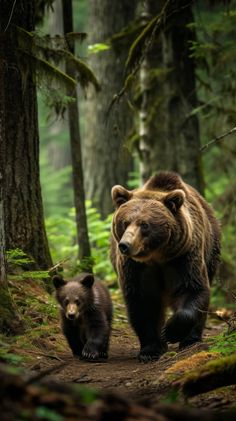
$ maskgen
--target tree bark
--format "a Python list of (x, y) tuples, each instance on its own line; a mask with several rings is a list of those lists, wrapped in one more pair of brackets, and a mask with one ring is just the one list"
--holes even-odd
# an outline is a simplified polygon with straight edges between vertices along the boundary
[[(166, 136), (164, 132), (162, 123), (165, 118), (162, 99), (163, 95), (163, 81), (164, 75), (162, 59), (162, 51), (160, 37), (156, 37), (153, 41), (152, 45), (141, 64), (139, 75), (140, 89), (141, 99), (138, 105), (139, 109), (139, 137), (138, 148), (140, 176), (142, 184), (146, 182), (149, 177), (161, 167), (166, 160), (163, 154), (165, 147)], [(147, 0), (143, 2), (140, 15), (144, 25), (145, 25), (156, 15), (161, 11), (161, 3), (154, 0)]]
[(186, 181), (203, 193), (204, 187), (200, 149), (200, 138), (198, 116), (191, 114), (198, 104), (196, 92), (195, 71), (195, 66), (194, 59), (190, 57), (190, 48), (191, 42), (196, 40), (195, 30), (186, 26), (194, 21), (191, 3), (180, 1), (174, 5), (175, 9), (179, 7), (179, 11), (175, 13), (166, 28), (162, 33), (162, 43), (163, 65), (169, 72), (167, 79), (164, 85), (164, 105), (166, 112), (166, 152), (167, 162), (164, 168), (173, 170), (181, 174)]
[(35, 74), (34, 68), (30, 60), (30, 56), (19, 51), (18, 35), (16, 25), (28, 31), (34, 30), (34, 18), (35, 14), (34, 3), (23, 0), (19, 2), (10, 2), (6, 0), (0, 0), (1, 15), (0, 20), (1, 29), (0, 48), (0, 58), (2, 69), (0, 73), (1, 96), (0, 111), (4, 116), (1, 129), (1, 144), (0, 167), (2, 171), (2, 186), (4, 219), (6, 238), (6, 249), (20, 248), (34, 258), (38, 267), (45, 269), (52, 265), (45, 231), (39, 174), (39, 144)]
[[(191, 57), (189, 48), (190, 42), (195, 40), (195, 31), (185, 26), (194, 21), (190, 3), (179, 1), (174, 3), (174, 10), (173, 17), (169, 18), (162, 32), (158, 34), (140, 69), (140, 81), (142, 97), (140, 108), (139, 152), (140, 160), (140, 169), (142, 181), (145, 182), (150, 175), (158, 170), (171, 170), (180, 173), (184, 179), (203, 193), (203, 180), (200, 147), (199, 125), (197, 116), (191, 114), (197, 103), (195, 80), (195, 64)], [(151, 19), (160, 12), (165, 2), (155, 2), (155, 0), (146, 0), (143, 7), (145, 19)]]
[(3, 156), (5, 139), (6, 134), (5, 129), (6, 116), (5, 113), (5, 102), (4, 79), (5, 64), (2, 58), (2, 44), (0, 44), (0, 91), (1, 93), (0, 98), (0, 331), (8, 334), (11, 333), (15, 334), (20, 332), (22, 326), (19, 315), (16, 309), (8, 287), (7, 279), (6, 248), (6, 235), (5, 226), (4, 203), (4, 162), (1, 158)]
[[(6, 286), (7, 284), (6, 264), (5, 247), (5, 232), (4, 213), (3, 204), (2, 185), (2, 175), (0, 170), (0, 282), (2, 286)], [(1, 123), (0, 121), (0, 125), (1, 127)], [(0, 150), (1, 152), (1, 147)]]
[[(126, 184), (129, 172), (132, 168), (132, 158), (127, 146), (127, 140), (133, 129), (133, 114), (128, 105), (125, 96), (113, 109), (106, 125), (106, 113), (114, 95), (120, 91), (124, 80), (124, 66), (128, 50), (127, 40), (125, 37), (122, 42), (112, 44), (110, 49), (91, 55), (89, 63), (101, 85), (101, 90), (98, 94), (91, 90), (88, 91), (85, 119), (85, 137), (83, 145), (83, 150), (85, 174), (85, 189), (87, 198), (92, 200), (104, 218), (112, 209), (110, 190), (114, 184)], [(111, 36), (119, 32), (134, 19), (137, 1), (121, 0), (89, 0), (89, 21), (88, 26), (89, 44), (108, 42)]]
[[(83, 261), (83, 269), (91, 270), (91, 261), (87, 258), (91, 257), (90, 247), (88, 233), (85, 203), (83, 172), (82, 163), (81, 140), (79, 125), (79, 114), (77, 92), (75, 88), (71, 91), (67, 93), (76, 100), (68, 105), (68, 113), (70, 137), (72, 168), (73, 181), (74, 197), (74, 201), (76, 213), (76, 221), (79, 251), (79, 258), (82, 263)], [(63, 10), (63, 16), (64, 34), (71, 32), (73, 32), (73, 19), (72, 0), (62, 0)], [(73, 66), (68, 61), (66, 64), (66, 73), (75, 79), (75, 72)], [(72, 46), (71, 51), (74, 55), (74, 46)]]

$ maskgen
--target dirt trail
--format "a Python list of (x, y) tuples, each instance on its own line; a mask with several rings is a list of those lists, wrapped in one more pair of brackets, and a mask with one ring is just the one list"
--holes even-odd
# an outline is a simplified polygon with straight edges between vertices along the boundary
[[(139, 348), (137, 339), (128, 325), (124, 323), (121, 327), (113, 329), (110, 348), (109, 359), (105, 362), (90, 362), (82, 361), (73, 357), (61, 333), (48, 339), (45, 346), (45, 341), (39, 353), (35, 356), (36, 360), (29, 368), (37, 374), (52, 369), (52, 373), (48, 376), (54, 380), (64, 382), (84, 385), (101, 390), (119, 392), (140, 401), (157, 402), (168, 401), (172, 383), (192, 367), (200, 365), (215, 357), (208, 351), (208, 346), (206, 342), (201, 343), (179, 352), (177, 346), (173, 345), (169, 347), (169, 352), (162, 356), (159, 361), (143, 364), (139, 363), (136, 357)], [(229, 408), (236, 400), (236, 387), (227, 388), (202, 395), (196, 398), (191, 399), (191, 403), (195, 406), (209, 408)], [(221, 325), (214, 326), (208, 325), (205, 331), (205, 339), (217, 334), (223, 329)], [(55, 352), (55, 341), (61, 341), (63, 352)]]

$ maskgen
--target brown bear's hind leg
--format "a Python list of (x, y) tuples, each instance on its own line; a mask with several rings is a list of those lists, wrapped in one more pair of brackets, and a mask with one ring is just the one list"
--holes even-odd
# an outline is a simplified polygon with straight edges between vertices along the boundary
[(193, 328), (190, 334), (179, 343), (179, 350), (181, 350), (185, 348), (194, 344), (194, 343), (201, 342), (202, 340), (202, 333), (205, 325), (207, 314), (208, 313), (202, 313), (199, 317), (199, 321), (197, 325)]

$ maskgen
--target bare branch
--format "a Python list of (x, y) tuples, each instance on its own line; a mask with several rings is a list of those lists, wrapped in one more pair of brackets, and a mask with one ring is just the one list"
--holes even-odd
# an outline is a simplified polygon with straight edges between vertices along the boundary
[(213, 139), (206, 144), (201, 147), (200, 150), (202, 152), (206, 149), (213, 144), (218, 142), (222, 139), (228, 136), (236, 131), (236, 127), (233, 128), (229, 131)]

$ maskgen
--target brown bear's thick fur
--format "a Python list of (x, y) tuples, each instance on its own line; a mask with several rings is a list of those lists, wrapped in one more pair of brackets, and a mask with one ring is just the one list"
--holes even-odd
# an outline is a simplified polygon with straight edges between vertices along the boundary
[(85, 359), (93, 360), (99, 358), (107, 358), (112, 317), (112, 304), (108, 289), (99, 280), (95, 279), (93, 275), (88, 273), (83, 273), (66, 282), (60, 275), (53, 276), (53, 282), (56, 289), (56, 298), (60, 306), (61, 324), (63, 332), (74, 355), (78, 356)]
[[(112, 197), (116, 210), (114, 214), (112, 226), (112, 236), (111, 257), (114, 267), (118, 274), (120, 284), (126, 301), (130, 322), (139, 338), (141, 347), (139, 357), (141, 361), (157, 358), (167, 349), (167, 342), (178, 342), (181, 349), (201, 339), (208, 309), (210, 293), (210, 284), (216, 271), (220, 254), (220, 228), (211, 208), (197, 191), (183, 181), (179, 175), (169, 172), (162, 172), (149, 179), (143, 187), (130, 192), (121, 186), (114, 186), (112, 190)], [(165, 323), (165, 311), (168, 305), (173, 309), (173, 316)]]

